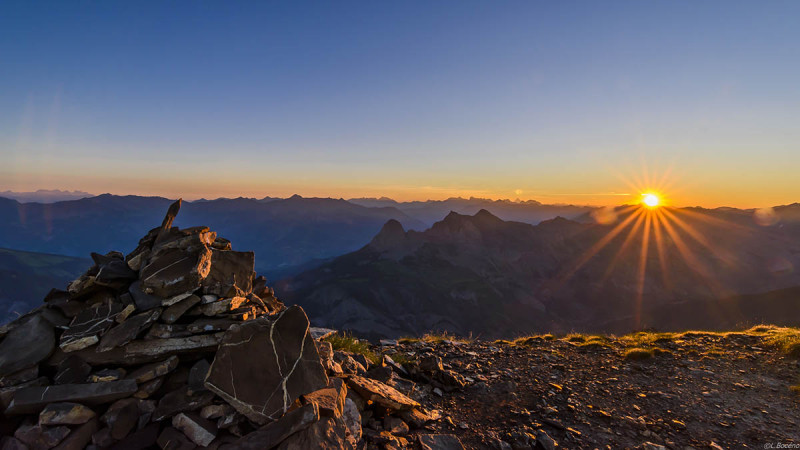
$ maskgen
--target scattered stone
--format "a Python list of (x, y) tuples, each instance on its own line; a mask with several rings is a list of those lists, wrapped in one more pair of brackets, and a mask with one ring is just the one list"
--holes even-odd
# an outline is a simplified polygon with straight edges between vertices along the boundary
[(337, 418), (330, 417), (323, 418), (305, 429), (291, 435), (277, 446), (278, 450), (323, 449), (334, 449), (355, 448), (355, 443), (349, 435), (349, 431), (342, 418)]
[(5, 388), (18, 385), (35, 379), (39, 377), (39, 365), (34, 365), (32, 366), (0, 378), (0, 388)]
[(402, 419), (395, 417), (390, 416), (386, 415), (384, 419), (383, 426), (385, 430), (395, 435), (403, 435), (407, 434), (410, 430), (408, 426)]
[(203, 407), (200, 412), (200, 416), (206, 419), (216, 419), (230, 414), (233, 412), (233, 408), (229, 405), (225, 404), (216, 404)]
[(347, 394), (347, 388), (343, 381), (339, 378), (334, 378), (330, 380), (328, 387), (301, 396), (301, 402), (305, 403), (312, 402), (317, 403), (319, 407), (320, 415), (324, 417), (339, 417), (343, 414), (344, 405)]
[(93, 383), (115, 381), (123, 378), (126, 373), (124, 369), (120, 368), (116, 369), (104, 369), (94, 374), (89, 377), (89, 381)]
[(132, 297), (137, 310), (142, 311), (146, 311), (161, 306), (162, 299), (156, 296), (147, 294), (142, 290), (141, 282), (137, 280), (130, 285), (128, 292)]
[(65, 403), (52, 403), (46, 406), (39, 415), (39, 425), (75, 425), (84, 424), (96, 416), (94, 411), (80, 404), (64, 402)]
[(209, 421), (193, 413), (180, 413), (173, 417), (172, 422), (173, 427), (183, 432), (191, 441), (200, 446), (206, 447), (213, 441), (217, 434), (217, 427)]
[(97, 307), (84, 309), (73, 319), (69, 327), (61, 336), (59, 346), (63, 352), (73, 352), (96, 344), (103, 333), (115, 323), (116, 314), (122, 310), (122, 306), (117, 303), (112, 303), (107, 305), (101, 305)]
[(187, 383), (190, 389), (196, 392), (206, 390), (204, 383), (210, 369), (210, 363), (205, 359), (200, 359), (192, 366), (189, 372)]
[(24, 424), (18, 428), (14, 434), (15, 438), (33, 449), (49, 449), (56, 446), (60, 442), (70, 433), (70, 429), (65, 426), (46, 427), (33, 423), (28, 424)]
[(188, 337), (195, 333), (187, 330), (187, 325), (179, 324), (170, 324), (154, 323), (149, 329), (143, 338), (146, 340), (175, 338)]
[(437, 356), (426, 356), (421, 359), (418, 366), (420, 370), (428, 372), (436, 372), (444, 370), (441, 358)]
[[(129, 303), (119, 312), (115, 318), (115, 322), (122, 324), (132, 313), (136, 311), (136, 307), (134, 303)], [(130, 294), (124, 294), (126, 295), (130, 297)], [(132, 301), (132, 296), (129, 301), (133, 302)]]
[(92, 441), (92, 436), (97, 430), (99, 426), (97, 418), (94, 417), (80, 426), (73, 429), (68, 436), (59, 443), (53, 450), (75, 450), (84, 449)]
[(460, 450), (465, 448), (457, 436), (450, 434), (424, 434), (418, 436), (417, 441), (421, 450)]
[(170, 325), (176, 321), (191, 308), (200, 302), (200, 297), (195, 295), (191, 295), (186, 298), (173, 305), (168, 307), (161, 316), (161, 320)]
[(183, 338), (176, 338), (142, 341), (133, 341), (124, 347), (124, 352), (127, 357), (146, 357), (159, 358), (177, 354), (192, 353), (207, 351), (213, 351), (219, 344), (223, 336), (222, 332), (217, 334), (201, 335), (190, 336)]
[(175, 428), (171, 427), (167, 427), (162, 430), (160, 435), (158, 436), (157, 441), (158, 446), (163, 450), (192, 450), (196, 448), (195, 444), (186, 437), (187, 436)]
[(141, 384), (138, 391), (132, 396), (139, 399), (146, 399), (150, 397), (160, 389), (164, 382), (164, 377), (159, 377)]
[(28, 450), (28, 446), (16, 438), (11, 436), (4, 436), (0, 438), (0, 450)]
[(240, 321), (229, 319), (199, 319), (195, 321), (187, 326), (187, 331), (193, 334), (200, 333), (222, 331), (226, 331), (232, 326), (240, 323)]
[(557, 448), (557, 444), (544, 430), (540, 430), (536, 432), (535, 437), (537, 447), (539, 447), (543, 450), (554, 450)]
[(128, 397), (137, 391), (137, 384), (132, 380), (121, 380), (104, 383), (78, 384), (69, 384), (40, 387), (30, 387), (19, 390), (15, 395), (5, 413), (9, 415), (37, 413), (41, 411), (47, 404), (61, 402), (79, 402), (92, 405), (110, 402), (120, 398)]
[(217, 301), (213, 303), (198, 305), (190, 311), (190, 314), (196, 315), (215, 316), (226, 313), (228, 313), (240, 307), (248, 301), (246, 297), (233, 297)]
[(176, 356), (172, 356), (164, 360), (159, 362), (148, 364), (130, 373), (127, 378), (135, 381), (136, 383), (141, 384), (155, 379), (173, 371), (178, 365), (180, 359)]
[(118, 288), (125, 286), (138, 277), (137, 272), (131, 269), (123, 259), (114, 259), (100, 266), (99, 271), (95, 277), (94, 283), (98, 285), (114, 288)]
[(350, 376), (345, 379), (348, 385), (365, 399), (371, 401), (375, 402), (391, 410), (407, 410), (416, 407), (420, 407), (419, 403), (415, 401), (393, 388), (378, 381), (357, 376)]
[(119, 400), (113, 403), (104, 414), (100, 417), (100, 421), (109, 428), (111, 437), (116, 440), (121, 440), (131, 432), (137, 424), (139, 416), (139, 410), (137, 399), (128, 398)]
[(187, 386), (168, 393), (160, 399), (152, 417), (153, 421), (159, 421), (182, 412), (193, 411), (208, 405), (213, 401), (214, 395), (209, 392), (193, 393)]
[[(262, 424), (276, 419), (286, 412), (300, 395), (326, 387), (328, 380), (313, 341), (310, 335), (308, 318), (300, 306), (291, 306), (272, 320), (261, 319), (246, 322), (227, 331), (212, 364), (205, 384), (208, 389), (219, 395), (250, 420)], [(260, 383), (252, 383), (252, 379), (258, 375)]]
[(139, 333), (158, 319), (161, 312), (160, 307), (140, 314), (135, 315), (129, 318), (122, 323), (111, 329), (105, 334), (97, 347), (97, 352), (104, 352), (123, 345), (135, 339)]
[(120, 442), (114, 444), (113, 450), (141, 450), (153, 448), (156, 444), (156, 442), (160, 428), (159, 424), (154, 423), (146, 426), (140, 430), (130, 434)]
[(310, 332), (313, 339), (320, 341), (323, 339), (336, 333), (336, 330), (332, 329), (316, 327), (310, 327)]
[(358, 407), (352, 398), (348, 397), (345, 401), (345, 405), (343, 411), (342, 418), (350, 433), (350, 434), (356, 442), (360, 441), (362, 436), (362, 417)]
[[(317, 423), (320, 418), (318, 406), (315, 403), (311, 402), (285, 414), (277, 420), (268, 424), (253, 432), (248, 434), (229, 446), (222, 446), (219, 450), (231, 450), (235, 449), (244, 450), (257, 450), (273, 448), (291, 436), (307, 428), (313, 423)], [(296, 447), (299, 448), (316, 448), (314, 447)]]

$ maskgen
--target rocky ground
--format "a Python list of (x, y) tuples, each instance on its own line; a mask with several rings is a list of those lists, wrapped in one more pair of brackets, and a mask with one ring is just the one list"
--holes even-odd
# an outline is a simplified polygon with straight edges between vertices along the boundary
[(800, 444), (800, 397), (790, 389), (800, 381), (800, 362), (765, 345), (771, 333), (687, 333), (656, 337), (657, 355), (642, 353), (643, 359), (624, 358), (626, 348), (636, 343), (629, 338), (585, 343), (587, 337), (575, 336), (568, 338), (537, 337), (510, 342), (415, 342), (393, 346), (392, 350), (414, 359), (442, 358), (444, 370), (450, 369), (465, 377), (469, 384), (462, 389), (432, 393), (423, 390), (411, 395), (428, 408), (440, 411), (444, 418), (428, 428), (437, 432), (454, 433), (469, 448), (529, 448), (539, 435), (541, 442), (554, 441), (562, 448), (663, 448), (675, 449), (704, 448), (763, 448), (770, 444)]

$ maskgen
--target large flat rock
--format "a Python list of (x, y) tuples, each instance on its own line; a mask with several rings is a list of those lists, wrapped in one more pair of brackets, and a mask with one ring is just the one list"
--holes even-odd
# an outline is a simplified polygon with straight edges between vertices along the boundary
[(200, 248), (191, 253), (177, 248), (173, 248), (165, 251), (146, 265), (141, 271), (141, 288), (144, 293), (154, 295), (165, 299), (196, 290), (209, 272), (211, 267), (211, 251), (207, 248)]
[(347, 377), (346, 381), (349, 387), (362, 396), (364, 399), (372, 401), (391, 410), (406, 410), (420, 406), (420, 404), (392, 387), (373, 379), (353, 375)]
[(36, 313), (12, 328), (0, 343), (0, 377), (4, 377), (37, 364), (50, 356), (55, 347), (55, 336), (53, 326)]
[(231, 328), (226, 333), (213, 361), (205, 384), (208, 389), (219, 395), (245, 416), (257, 423), (263, 424), (281, 417), (299, 396), (327, 387), (328, 380), (309, 330), (309, 320), (300, 306), (291, 306), (272, 320), (264, 318), (253, 320)]
[(65, 402), (72, 402), (91, 405), (95, 405), (109, 402), (132, 395), (138, 390), (135, 380), (121, 380), (112, 382), (81, 384), (70, 384), (23, 388), (16, 392), (6, 411), (6, 415), (37, 413), (50, 403)]

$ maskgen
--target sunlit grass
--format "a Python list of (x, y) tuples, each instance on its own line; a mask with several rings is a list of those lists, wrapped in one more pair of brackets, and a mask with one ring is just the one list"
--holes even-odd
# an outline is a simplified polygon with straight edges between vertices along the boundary
[(626, 360), (634, 360), (636, 361), (648, 359), (654, 356), (653, 349), (649, 349), (636, 347), (626, 350), (623, 354), (623, 358)]
[(330, 342), (334, 351), (344, 351), (356, 354), (364, 355), (368, 360), (374, 364), (378, 364), (381, 360), (381, 356), (372, 350), (369, 342), (360, 340), (348, 333), (341, 334), (337, 332), (323, 339), (323, 341)]
[(402, 344), (410, 344), (422, 342), (423, 343), (436, 344), (440, 344), (446, 341), (449, 341), (463, 343), (470, 343), (474, 340), (470, 337), (465, 338), (445, 332), (443, 333), (427, 333), (420, 337), (410, 337), (408, 336), (398, 339), (398, 342)]
[(390, 356), (394, 362), (401, 365), (405, 365), (413, 363), (416, 360), (406, 354), (398, 352), (399, 353), (388, 354), (389, 358)]
[(784, 327), (774, 327), (765, 332), (765, 345), (778, 350), (784, 355), (795, 358), (800, 358), (800, 329)]

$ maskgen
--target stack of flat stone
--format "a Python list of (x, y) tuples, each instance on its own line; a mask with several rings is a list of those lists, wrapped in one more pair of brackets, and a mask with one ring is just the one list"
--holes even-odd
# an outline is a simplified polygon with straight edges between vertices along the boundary
[(230, 243), (205, 227), (178, 229), (171, 225), (180, 208), (180, 199), (171, 206), (161, 226), (148, 232), (132, 253), (93, 254), (94, 265), (64, 290), (51, 290), (40, 307), (0, 329), (0, 449), (114, 449), (271, 448), (294, 449), (317, 448), (360, 448), (384, 441), (383, 449), (402, 443), (389, 434), (362, 432), (362, 424), (384, 417), (390, 429), (403, 432), (405, 422), (420, 426), (435, 417), (398, 389), (409, 389), (408, 383), (386, 372), (386, 363), (367, 374), (368, 361), (333, 350), (329, 343), (318, 340), (333, 331), (311, 328), (305, 312), (299, 306), (285, 307), (254, 271), (254, 253), (233, 251)]

